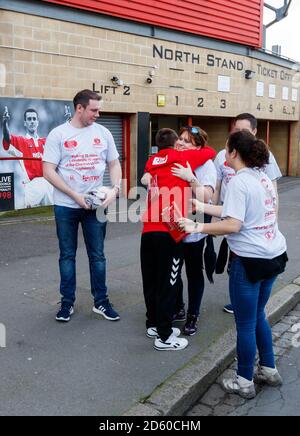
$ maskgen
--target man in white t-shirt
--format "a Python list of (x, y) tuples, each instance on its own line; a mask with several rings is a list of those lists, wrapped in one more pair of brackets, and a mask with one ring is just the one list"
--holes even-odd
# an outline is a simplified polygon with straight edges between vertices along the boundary
[[(215, 192), (214, 197), (214, 203), (216, 204), (224, 202), (225, 195), (228, 184), (230, 182), (231, 178), (235, 176), (234, 170), (227, 165), (225, 156), (226, 150), (222, 149), (217, 155), (214, 162), (217, 172), (217, 183)], [(257, 132), (257, 119), (253, 115), (248, 113), (244, 113), (237, 116), (234, 121), (232, 132), (236, 131), (245, 130), (249, 130), (252, 134), (256, 136)], [(274, 186), (276, 194), (277, 196), (277, 180), (282, 177), (282, 175), (274, 156), (270, 150), (269, 164), (265, 168), (265, 172), (268, 176), (272, 182)]]
[(119, 315), (112, 307), (108, 299), (106, 283), (106, 262), (104, 254), (104, 241), (106, 229), (106, 222), (100, 222), (96, 216), (96, 210), (92, 210), (85, 200), (85, 195), (89, 192), (99, 189), (103, 184), (103, 176), (107, 164), (113, 188), (106, 189), (106, 198), (102, 204), (104, 210), (119, 194), (121, 178), (121, 168), (118, 154), (113, 137), (107, 128), (96, 123), (100, 111), (101, 97), (96, 93), (90, 90), (84, 90), (77, 93), (73, 100), (75, 113), (72, 119), (52, 130), (47, 138), (43, 158), (43, 165), (44, 177), (54, 186), (54, 207), (57, 233), (59, 241), (60, 253), (59, 263), (61, 280), (60, 286), (61, 300), (61, 307), (56, 317), (57, 321), (68, 322), (74, 310), (76, 283), (76, 270), (75, 265), (79, 222), (81, 224), (90, 265), (91, 292), (94, 299), (93, 311), (108, 320), (115, 321), (120, 319)]
[[(226, 150), (222, 149), (217, 155), (214, 161), (217, 173), (217, 184), (213, 199), (214, 204), (223, 204), (228, 184), (235, 175), (235, 171), (227, 165), (225, 156)], [(244, 113), (237, 116), (234, 121), (232, 131), (249, 130), (255, 137), (257, 133), (257, 120), (251, 113)], [(277, 209), (278, 207), (278, 199), (277, 180), (282, 177), (282, 175), (274, 156), (270, 150), (269, 163), (265, 168), (265, 172), (273, 184), (275, 190), (277, 203)], [(232, 304), (227, 304), (223, 307), (225, 312), (233, 314)]]

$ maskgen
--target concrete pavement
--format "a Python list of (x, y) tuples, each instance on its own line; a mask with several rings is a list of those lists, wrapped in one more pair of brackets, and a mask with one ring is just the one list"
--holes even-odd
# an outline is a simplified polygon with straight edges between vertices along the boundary
[[(57, 243), (53, 221), (16, 222), (10, 223), (0, 222), (1, 245), (0, 270), (1, 303), (0, 308), (0, 323), (5, 324), (7, 336), (7, 348), (0, 348), (1, 365), (0, 372), (0, 415), (118, 415), (134, 413), (169, 414), (177, 410), (183, 413), (182, 398), (177, 397), (174, 410), (174, 393), (166, 383), (194, 362), (207, 362), (207, 370), (211, 364), (215, 369), (221, 363), (215, 358), (235, 343), (231, 333), (233, 321), (231, 316), (222, 312), (222, 305), (228, 301), (227, 276), (217, 276), (215, 285), (207, 284), (203, 302), (198, 334), (190, 339), (190, 346), (181, 352), (158, 352), (153, 349), (151, 340), (145, 337), (145, 311), (142, 294), (139, 256), (140, 224), (109, 224), (106, 245), (106, 252), (108, 263), (108, 281), (110, 297), (122, 319), (115, 323), (104, 320), (91, 312), (92, 300), (90, 295), (88, 265), (82, 237), (79, 242), (77, 265), (77, 280), (78, 296), (74, 315), (70, 323), (62, 325), (54, 321), (58, 298), (58, 286)], [(288, 239), (290, 260), (287, 270), (278, 280), (274, 289), (274, 294), (298, 277), (300, 272), (299, 247), (300, 179), (285, 179), (281, 185), (280, 204), (280, 219), (281, 229)], [(161, 402), (159, 407), (155, 407), (155, 399)], [(175, 385), (180, 391), (180, 379)], [(190, 372), (191, 382), (196, 377)], [(191, 404), (185, 403), (186, 410)], [(160, 394), (163, 401), (157, 399)]]
[(283, 379), (283, 386), (273, 387), (260, 385), (256, 386), (257, 394), (255, 398), (251, 400), (246, 400), (236, 395), (228, 394), (224, 392), (220, 386), (221, 380), (225, 377), (230, 377), (235, 373), (236, 365), (236, 361), (221, 375), (200, 400), (188, 411), (187, 416), (300, 416), (300, 410), (299, 402), (300, 382), (300, 303), (294, 309), (285, 316), (272, 328), (276, 361), (276, 365)]

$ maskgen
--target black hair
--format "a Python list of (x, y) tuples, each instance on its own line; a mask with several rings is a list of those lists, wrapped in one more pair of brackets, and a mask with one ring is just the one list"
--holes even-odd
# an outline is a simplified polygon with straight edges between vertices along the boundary
[(156, 144), (160, 150), (163, 149), (168, 148), (172, 148), (176, 145), (175, 144), (178, 139), (178, 135), (177, 134), (174, 130), (167, 128), (161, 128), (157, 133), (155, 139)]
[(39, 118), (38, 115), (37, 111), (36, 110), (32, 108), (29, 108), (25, 110), (24, 115), (24, 121), (26, 121), (27, 112), (28, 113), (32, 113), (32, 112), (36, 114), (37, 115), (37, 119)]
[(102, 99), (102, 97), (97, 93), (93, 91), (88, 89), (84, 89), (84, 90), (78, 92), (75, 96), (73, 100), (73, 104), (76, 111), (76, 106), (79, 104), (83, 106), (85, 109), (88, 105), (90, 100), (94, 100), (101, 101)]
[(179, 137), (180, 137), (182, 133), (187, 132), (189, 141), (196, 146), (201, 148), (208, 144), (208, 133), (199, 127), (195, 126), (185, 126), (180, 129), (179, 133)]
[(243, 113), (238, 115), (237, 115), (234, 120), (234, 124), (238, 121), (247, 120), (250, 122), (252, 130), (258, 129), (257, 128), (257, 120), (255, 116), (249, 113)]
[(241, 130), (243, 131), (238, 131), (231, 134), (228, 139), (227, 145), (229, 152), (236, 150), (247, 167), (252, 168), (261, 168), (269, 163), (269, 152), (268, 148), (266, 144), (263, 140), (256, 138), (252, 133), (247, 130)]

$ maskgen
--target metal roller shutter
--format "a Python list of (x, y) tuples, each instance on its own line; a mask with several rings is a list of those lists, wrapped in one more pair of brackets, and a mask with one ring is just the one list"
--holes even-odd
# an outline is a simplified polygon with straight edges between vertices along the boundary
[[(119, 157), (122, 166), (123, 154), (122, 140), (123, 134), (123, 129), (122, 116), (118, 115), (101, 115), (97, 122), (105, 127), (110, 130), (111, 134), (112, 134), (116, 145), (117, 150), (120, 156)], [(103, 186), (109, 186), (111, 185), (109, 173), (108, 168), (106, 168), (103, 181)]]

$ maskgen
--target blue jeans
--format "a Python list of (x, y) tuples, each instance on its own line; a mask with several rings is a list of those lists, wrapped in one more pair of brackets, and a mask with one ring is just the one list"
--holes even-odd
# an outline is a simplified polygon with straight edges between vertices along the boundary
[(251, 381), (253, 377), (256, 350), (256, 346), (259, 353), (260, 365), (275, 368), (271, 329), (265, 315), (265, 308), (271, 293), (272, 287), (276, 277), (268, 280), (259, 281), (253, 284), (248, 279), (240, 257), (234, 257), (231, 264), (229, 282), (230, 297), (233, 307), (237, 331), (237, 347), (238, 367), (237, 374)]
[(62, 303), (73, 304), (75, 300), (76, 280), (76, 255), (78, 239), (78, 231), (79, 223), (81, 223), (84, 239), (89, 260), (91, 290), (96, 307), (107, 299), (106, 274), (106, 260), (104, 254), (104, 241), (106, 230), (106, 223), (99, 222), (96, 217), (96, 211), (59, 206), (55, 205), (54, 208), (57, 234), (59, 241), (60, 254), (59, 263), (61, 281), (60, 286), (60, 292), (62, 296)]

